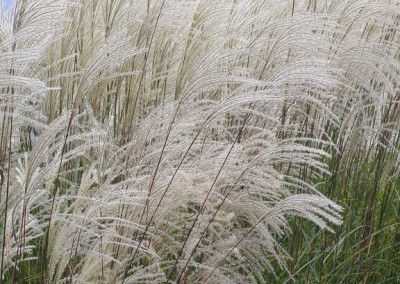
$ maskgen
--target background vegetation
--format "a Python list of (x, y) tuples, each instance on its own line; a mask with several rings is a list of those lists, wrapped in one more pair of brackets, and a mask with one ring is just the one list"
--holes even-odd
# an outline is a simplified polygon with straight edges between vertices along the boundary
[(400, 283), (400, 166), (400, 61), (400, 2), (388, 0), (192, 0), (16, 0), (0, 17), (0, 213), (1, 283)]

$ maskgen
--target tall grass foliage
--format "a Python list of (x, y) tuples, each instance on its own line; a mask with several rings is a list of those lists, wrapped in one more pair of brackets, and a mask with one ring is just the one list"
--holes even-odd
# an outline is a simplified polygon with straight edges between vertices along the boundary
[[(399, 145), (399, 32), (400, 6), (392, 1), (330, 0), (266, 1), (78, 0), (18, 0), (6, 11), (1, 11), (0, 42), (0, 211), (1, 283), (267, 283), (273, 281), (329, 281), (334, 278), (324, 263), (334, 254), (339, 267), (347, 267), (350, 256), (358, 264), (360, 280), (369, 281), (364, 272), (374, 265), (368, 254), (355, 254), (376, 245), (374, 226), (377, 207), (382, 205), (378, 232), (392, 232), (380, 243), (393, 244), (391, 258), (396, 264), (395, 247), (399, 241), (399, 216), (394, 207), (398, 199)], [(353, 232), (359, 224), (362, 241), (350, 248), (340, 250), (348, 237), (360, 240)], [(358, 194), (365, 194), (366, 204), (355, 204)], [(358, 221), (347, 223), (354, 216), (364, 216)], [(342, 209), (346, 223), (340, 228)], [(391, 219), (383, 222), (387, 211)]]

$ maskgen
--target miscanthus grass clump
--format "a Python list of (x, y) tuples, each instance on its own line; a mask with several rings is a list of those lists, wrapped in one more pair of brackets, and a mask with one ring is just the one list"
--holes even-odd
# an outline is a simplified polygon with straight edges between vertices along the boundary
[[(344, 241), (332, 232), (340, 227), (343, 204), (346, 219), (350, 208), (367, 208), (364, 217), (362, 247), (371, 243), (373, 236), (374, 210), (382, 197), (381, 189), (394, 180), (399, 170), (399, 36), (400, 6), (394, 1), (245, 0), (241, 1), (184, 0), (16, 0), (0, 17), (0, 219), (1, 283), (261, 283), (292, 281), (329, 281), (324, 266), (298, 256), (303, 252), (312, 258), (321, 245), (317, 258), (325, 261)], [(350, 207), (336, 190), (351, 194), (350, 172), (362, 167), (376, 160), (382, 172), (376, 182), (370, 204)], [(305, 267), (313, 267), (300, 279), (296, 278)], [(315, 239), (304, 241), (304, 235), (311, 236), (316, 231)]]

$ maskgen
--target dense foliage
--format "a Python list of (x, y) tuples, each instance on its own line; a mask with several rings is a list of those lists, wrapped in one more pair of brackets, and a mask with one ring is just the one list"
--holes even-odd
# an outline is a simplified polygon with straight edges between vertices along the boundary
[(400, 2), (387, 0), (17, 0), (0, 14), (0, 282), (9, 283), (373, 283), (398, 283), (400, 267), (400, 81)]

